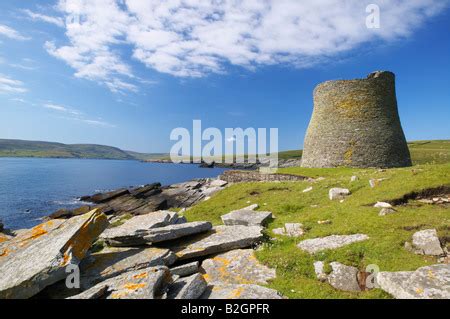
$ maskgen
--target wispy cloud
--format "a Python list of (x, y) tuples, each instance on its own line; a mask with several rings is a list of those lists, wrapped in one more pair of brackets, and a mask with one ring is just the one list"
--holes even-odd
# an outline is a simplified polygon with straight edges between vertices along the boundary
[(65, 27), (68, 43), (62, 46), (50, 41), (44, 45), (50, 54), (64, 61), (76, 70), (75, 76), (101, 82), (112, 91), (136, 91), (136, 85), (131, 83), (135, 79), (131, 67), (120, 54), (130, 50), (118, 51), (119, 47), (126, 46), (132, 50), (130, 57), (157, 71), (179, 77), (200, 77), (213, 73), (224, 73), (229, 64), (254, 70), (263, 65), (285, 64), (297, 67), (308, 67), (323, 61), (329, 61), (339, 54), (348, 53), (367, 43), (378, 41), (388, 42), (410, 36), (430, 18), (447, 8), (450, 0), (405, 1), (401, 0), (379, 1), (382, 24), (380, 29), (368, 29), (365, 24), (367, 15), (365, 8), (372, 1), (350, 0), (305, 1), (291, 0), (201, 1), (105, 0), (99, 1), (77, 0), (59, 0), (58, 8), (66, 18), (71, 17)]
[(67, 106), (50, 102), (42, 103), (42, 107), (60, 113), (62, 118), (78, 121), (90, 125), (94, 126), (114, 128), (116, 126), (107, 122), (106, 122), (101, 119), (92, 119), (88, 117), (82, 112), (74, 108)]
[(56, 17), (43, 14), (34, 12), (30, 10), (26, 9), (22, 11), (26, 14), (26, 16), (34, 21), (40, 21), (48, 23), (53, 24), (59, 27), (64, 27), (64, 19), (60, 17)]
[(3, 93), (23, 93), (27, 92), (27, 90), (24, 85), (23, 81), (16, 80), (2, 74), (0, 74), (0, 94)]
[(29, 40), (30, 38), (24, 36), (14, 29), (8, 26), (1, 24), (0, 25), (0, 35), (4, 36), (11, 39), (23, 41), (25, 40)]

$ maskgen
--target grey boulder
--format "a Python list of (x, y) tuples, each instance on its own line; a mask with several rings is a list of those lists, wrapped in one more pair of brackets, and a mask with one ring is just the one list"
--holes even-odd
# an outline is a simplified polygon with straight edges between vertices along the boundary
[(437, 231), (434, 229), (428, 229), (426, 230), (419, 231), (413, 234), (412, 240), (412, 244), (418, 254), (438, 256), (445, 254), (441, 247), (439, 239), (437, 235)]
[(352, 292), (355, 291), (362, 291), (358, 283), (358, 269), (354, 267), (344, 265), (337, 262), (333, 262), (329, 264), (332, 268), (332, 272), (328, 276), (328, 281), (330, 285), (339, 290)]
[(329, 199), (332, 200), (340, 200), (345, 199), (349, 194), (350, 196), (350, 192), (348, 189), (342, 188), (333, 188), (329, 190)]
[(393, 296), (398, 299), (450, 299), (450, 264), (438, 264), (430, 266), (422, 267), (414, 271), (392, 272), (380, 272), (377, 276), (377, 283), (379, 287)]
[(193, 262), (181, 265), (178, 266), (170, 269), (172, 274), (172, 275), (176, 275), (180, 277), (183, 277), (191, 275), (197, 273), (199, 270), (200, 263), (198, 261), (194, 261), (196, 262)]

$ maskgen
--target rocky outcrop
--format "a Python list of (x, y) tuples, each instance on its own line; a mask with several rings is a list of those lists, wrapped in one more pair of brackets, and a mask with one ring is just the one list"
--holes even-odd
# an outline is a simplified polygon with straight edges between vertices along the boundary
[(204, 293), (207, 288), (207, 284), (205, 280), (202, 275), (197, 273), (192, 275), (188, 277), (180, 278), (173, 283), (170, 287), (167, 296), (168, 299), (198, 299)]
[(210, 259), (206, 259), (201, 266), (204, 277), (209, 284), (267, 284), (270, 280), (275, 279), (276, 273), (274, 269), (271, 269), (259, 263), (254, 254), (253, 249), (243, 249), (241, 250), (235, 250), (217, 255)]
[(331, 249), (335, 249), (354, 243), (362, 241), (369, 239), (368, 235), (360, 234), (356, 234), (352, 235), (333, 235), (321, 238), (309, 239), (300, 242), (297, 247), (311, 254), (313, 254), (324, 250)]
[(229, 171), (225, 171), (220, 177), (220, 179), (226, 181), (230, 183), (253, 182), (263, 182), (286, 181), (303, 181), (309, 178), (301, 176), (296, 175), (284, 174), (266, 174), (260, 173), (256, 171), (247, 171), (231, 170)]
[(23, 233), (12, 240), (3, 243), (0, 249), (0, 299), (9, 298), (30, 298), (46, 287), (61, 280), (65, 277), (65, 268), (70, 265), (78, 265), (85, 256), (92, 243), (108, 225), (107, 217), (96, 209), (87, 214), (72, 218), (66, 221), (51, 221), (37, 226), (31, 230)]
[(384, 290), (393, 296), (398, 299), (450, 299), (450, 264), (437, 264), (420, 268), (415, 271), (391, 272), (380, 272), (377, 276), (377, 284)]

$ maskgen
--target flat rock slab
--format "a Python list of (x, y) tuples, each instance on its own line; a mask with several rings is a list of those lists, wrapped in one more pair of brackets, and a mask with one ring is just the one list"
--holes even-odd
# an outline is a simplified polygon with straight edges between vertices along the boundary
[(98, 253), (93, 254), (84, 259), (80, 265), (82, 288), (86, 289), (91, 287), (100, 282), (123, 273), (156, 266), (169, 266), (176, 261), (176, 257), (174, 253), (167, 249), (155, 248), (151, 247), (147, 248), (124, 248), (108, 247)]
[(238, 225), (249, 226), (261, 226), (263, 225), (272, 218), (272, 213), (267, 211), (263, 211), (259, 212), (260, 211), (246, 210), (237, 210), (239, 211), (234, 211), (220, 217), (224, 224), (228, 226)]
[(231, 284), (267, 284), (268, 281), (276, 278), (276, 271), (265, 266), (258, 262), (255, 256), (253, 249), (242, 249), (238, 250), (233, 250), (216, 256), (210, 259), (204, 260), (201, 267), (204, 273), (204, 277), (209, 284), (218, 284), (222, 283)]
[(177, 217), (177, 213), (166, 211), (159, 211), (133, 217), (120, 226), (109, 228), (99, 237), (107, 242), (111, 241), (125, 242), (130, 245), (135, 244), (133, 245), (146, 244), (142, 239), (141, 234), (150, 229), (160, 227), (164, 227), (176, 221)]
[(170, 269), (172, 275), (176, 275), (182, 277), (188, 276), (196, 273), (199, 272), (200, 263), (198, 261), (194, 261), (196, 262), (193, 262), (181, 265)]
[(299, 223), (286, 223), (284, 227), (280, 228), (277, 228), (272, 230), (274, 234), (286, 236), (291, 237), (299, 237), (303, 235), (304, 233), (303, 225)]
[(329, 249), (335, 249), (357, 242), (363, 241), (369, 239), (368, 235), (360, 234), (355, 234), (353, 235), (333, 235), (325, 237), (312, 239), (308, 239), (300, 242), (297, 247), (311, 254), (317, 253), (317, 252)]
[(181, 278), (176, 281), (171, 285), (170, 284), (169, 290), (167, 294), (167, 299), (197, 299), (202, 296), (205, 291), (207, 287), (207, 283), (202, 275), (197, 273), (188, 277)]
[(48, 286), (66, 278), (65, 267), (69, 265), (77, 265), (85, 256), (92, 243), (108, 225), (107, 217), (96, 209), (92, 212), (63, 221), (55, 228), (47, 223), (34, 228), (32, 233), (26, 232), (20, 233), (24, 244), (22, 248), (16, 241), (12, 246), (13, 250), (8, 252), (8, 241), (0, 261), (0, 299), (13, 298), (30, 298)]
[(136, 246), (148, 244), (174, 240), (179, 238), (188, 236), (209, 231), (212, 227), (212, 224), (208, 222), (190, 222), (192, 223), (187, 223), (172, 225), (144, 230), (138, 232), (131, 236), (109, 238), (105, 238), (105, 241), (111, 246), (121, 247), (126, 246)]
[(412, 238), (412, 244), (418, 254), (431, 255), (436, 256), (443, 255), (444, 253), (441, 247), (439, 239), (437, 235), (437, 231), (434, 229), (425, 230), (419, 231), (414, 234)]
[(181, 260), (204, 256), (225, 252), (230, 250), (250, 247), (260, 242), (263, 239), (262, 228), (258, 226), (216, 226), (208, 233), (196, 236), (187, 240), (178, 241), (170, 246), (170, 249), (174, 251), (179, 259)]
[(114, 277), (102, 282), (78, 295), (72, 297), (69, 299), (154, 299), (162, 296), (165, 292), (167, 287), (172, 281), (169, 269), (163, 266), (159, 266), (135, 271), (127, 272), (121, 275)]
[(347, 266), (337, 262), (333, 262), (329, 264), (332, 268), (332, 272), (328, 276), (328, 281), (330, 285), (339, 290), (346, 291), (361, 291), (358, 281), (358, 269), (351, 266)]
[(377, 276), (377, 283), (380, 287), (382, 289), (398, 299), (450, 299), (450, 264), (435, 264), (437, 265), (428, 266), (420, 268), (415, 271), (395, 272), (380, 272)]
[(263, 287), (256, 285), (248, 284), (223, 284), (217, 285), (209, 286), (201, 297), (201, 299), (283, 299), (276, 290), (271, 289)]

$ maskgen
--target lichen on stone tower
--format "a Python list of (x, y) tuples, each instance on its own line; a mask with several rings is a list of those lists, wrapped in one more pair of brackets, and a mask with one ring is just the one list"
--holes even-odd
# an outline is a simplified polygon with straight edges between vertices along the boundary
[(403, 167), (412, 165), (409, 151), (399, 118), (395, 87), (395, 77), (394, 73), (386, 71), (371, 72), (366, 79), (329, 81), (319, 84), (314, 91), (314, 111), (305, 138), (302, 162), (302, 167), (337, 167), (341, 166), (356, 167)]

